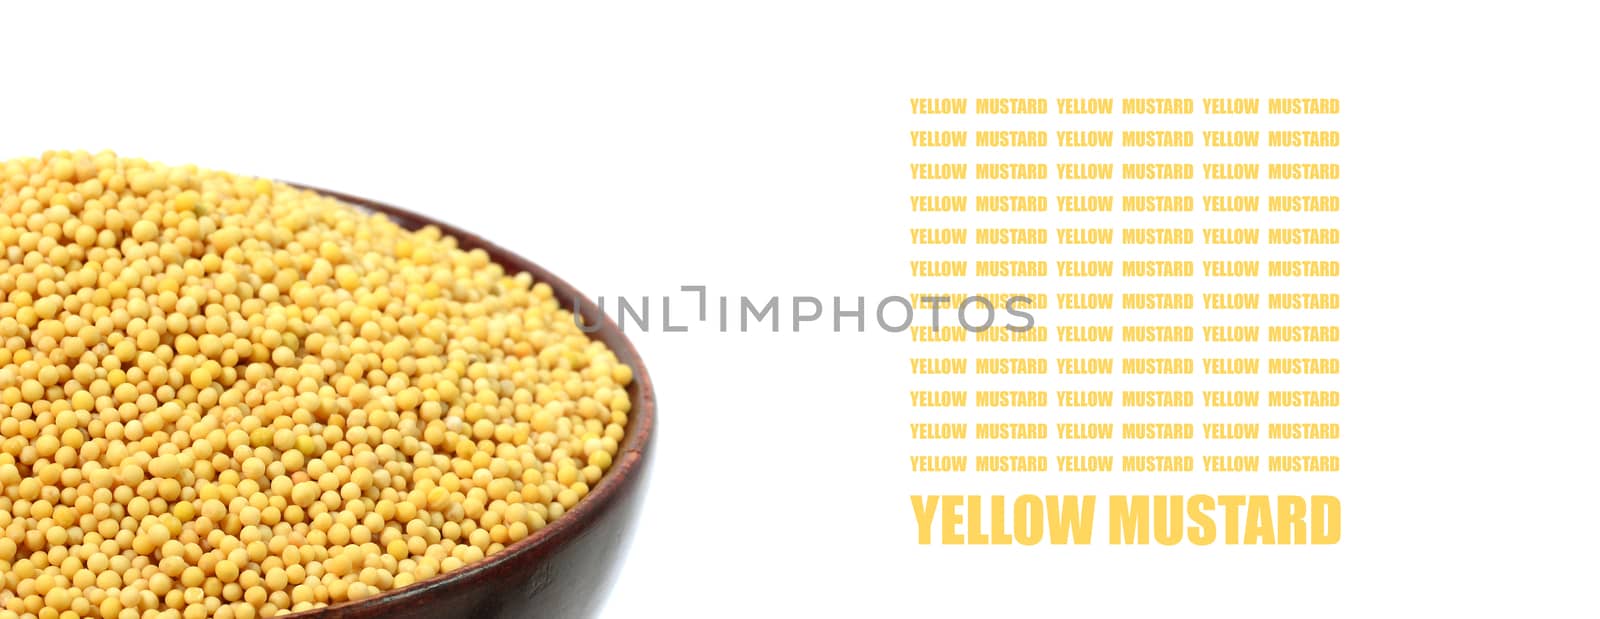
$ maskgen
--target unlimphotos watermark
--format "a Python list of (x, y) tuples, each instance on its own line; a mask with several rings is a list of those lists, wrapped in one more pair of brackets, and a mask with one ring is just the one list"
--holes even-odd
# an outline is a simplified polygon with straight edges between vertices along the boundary
[[(612, 317), (623, 331), (629, 330), (629, 325), (642, 332), (656, 331), (674, 333), (714, 327), (719, 332), (763, 330), (799, 332), (831, 327), (832, 332), (864, 332), (870, 327), (889, 332), (904, 332), (916, 322), (919, 310), (928, 310), (932, 328), (939, 329), (942, 320), (949, 321), (949, 312), (954, 312), (954, 322), (970, 332), (981, 332), (997, 326), (1017, 333), (1034, 328), (1034, 316), (1028, 311), (1034, 300), (1028, 296), (944, 295), (886, 296), (871, 301), (866, 297), (769, 296), (765, 297), (710, 295), (705, 285), (683, 285), (680, 291), (694, 295), (693, 318), (673, 317), (673, 296), (614, 297), (614, 313), (608, 313), (606, 296), (600, 296), (595, 303), (600, 314)], [(582, 317), (589, 309), (581, 297), (573, 299), (574, 321), (586, 334), (600, 330), (599, 320), (591, 323)], [(652, 306), (660, 312), (653, 314)]]

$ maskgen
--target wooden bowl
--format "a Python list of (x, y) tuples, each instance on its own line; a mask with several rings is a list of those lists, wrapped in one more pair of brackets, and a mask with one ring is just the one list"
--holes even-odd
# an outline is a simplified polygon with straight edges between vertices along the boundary
[(437, 619), (468, 618), (479, 619), (541, 617), (560, 618), (593, 616), (603, 604), (626, 550), (643, 497), (657, 406), (652, 381), (637, 352), (615, 323), (598, 311), (597, 306), (566, 282), (528, 260), (459, 228), (397, 207), (346, 194), (289, 183), (385, 215), (410, 230), (432, 224), (458, 240), (462, 248), (483, 250), (509, 272), (528, 272), (536, 281), (550, 284), (563, 307), (571, 311), (574, 299), (582, 299), (580, 313), (586, 325), (602, 325), (591, 337), (604, 342), (620, 360), (634, 368), (634, 380), (627, 390), (633, 405), (626, 433), (612, 467), (584, 499), (543, 529), (486, 558), (449, 573), (362, 600), (286, 615), (295, 619), (398, 618)]

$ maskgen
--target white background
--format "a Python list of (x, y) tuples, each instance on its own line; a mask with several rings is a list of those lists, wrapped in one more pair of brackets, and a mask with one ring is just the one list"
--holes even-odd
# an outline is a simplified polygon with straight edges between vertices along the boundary
[[(1335, 547), (918, 547), (907, 495), (932, 485), (905, 472), (906, 342), (884, 334), (655, 334), (637, 337), (662, 401), (659, 449), (647, 507), (607, 616), (869, 614), (968, 616), (977, 612), (1231, 616), (1380, 614), (1593, 616), (1596, 413), (1596, 225), (1593, 13), (1576, 3), (1403, 9), (1393, 3), (1231, 4), (808, 3), (785, 9), (744, 5), (567, 3), (551, 7), (273, 2), (254, 5), (16, 5), (0, 11), (0, 159), (56, 148), (97, 149), (327, 186), (432, 213), (525, 254), (595, 295), (669, 295), (681, 284), (706, 284), (714, 294), (848, 296), (905, 294), (908, 96), (1338, 96), (1343, 101), (1345, 402), (1344, 471), (1326, 486), (1290, 485), (1287, 491), (1337, 491), (1344, 503), (1344, 541)], [(1258, 484), (1200, 477), (1177, 491), (1273, 490)], [(1091, 488), (1052, 482), (1034, 492), (1072, 494)]]

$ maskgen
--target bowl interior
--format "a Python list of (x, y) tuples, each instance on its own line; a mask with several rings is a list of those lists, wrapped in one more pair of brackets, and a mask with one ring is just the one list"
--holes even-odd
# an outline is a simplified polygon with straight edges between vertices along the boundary
[(655, 420), (656, 404), (652, 381), (633, 344), (629, 342), (615, 323), (600, 312), (595, 304), (568, 283), (530, 261), (474, 234), (435, 219), (390, 205), (347, 194), (293, 183), (288, 184), (331, 197), (369, 211), (383, 214), (410, 230), (432, 225), (457, 239), (463, 249), (481, 249), (509, 272), (525, 272), (552, 287), (562, 307), (579, 315), (586, 325), (600, 325), (598, 330), (588, 335), (605, 343), (621, 362), (633, 367), (634, 380), (626, 389), (633, 404), (624, 438), (611, 468), (585, 498), (541, 530), (484, 559), (451, 572), (355, 602), (284, 615), (296, 619), (315, 617), (384, 617), (406, 609), (414, 611), (440, 597), (442, 591), (457, 587), (472, 587), (511, 570), (523, 570), (587, 531), (596, 518), (606, 512), (625, 492), (642, 483), (643, 467)]

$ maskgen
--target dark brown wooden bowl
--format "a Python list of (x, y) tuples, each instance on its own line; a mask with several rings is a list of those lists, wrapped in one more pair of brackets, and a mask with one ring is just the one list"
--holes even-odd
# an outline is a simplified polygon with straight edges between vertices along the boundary
[(633, 405), (625, 435), (613, 465), (591, 492), (570, 510), (539, 531), (482, 560), (446, 574), (358, 601), (287, 615), (295, 619), (394, 618), (440, 619), (545, 618), (590, 617), (603, 605), (626, 548), (643, 498), (657, 406), (652, 381), (633, 345), (624, 336), (616, 324), (599, 311), (596, 305), (565, 281), (528, 260), (459, 228), (397, 207), (346, 194), (289, 183), (390, 217), (404, 227), (415, 229), (431, 224), (457, 239), (463, 248), (483, 250), (510, 272), (525, 272), (551, 286), (563, 307), (571, 311), (574, 299), (582, 299), (578, 311), (586, 325), (602, 325), (591, 337), (598, 338), (634, 370), (634, 381), (627, 389)]

